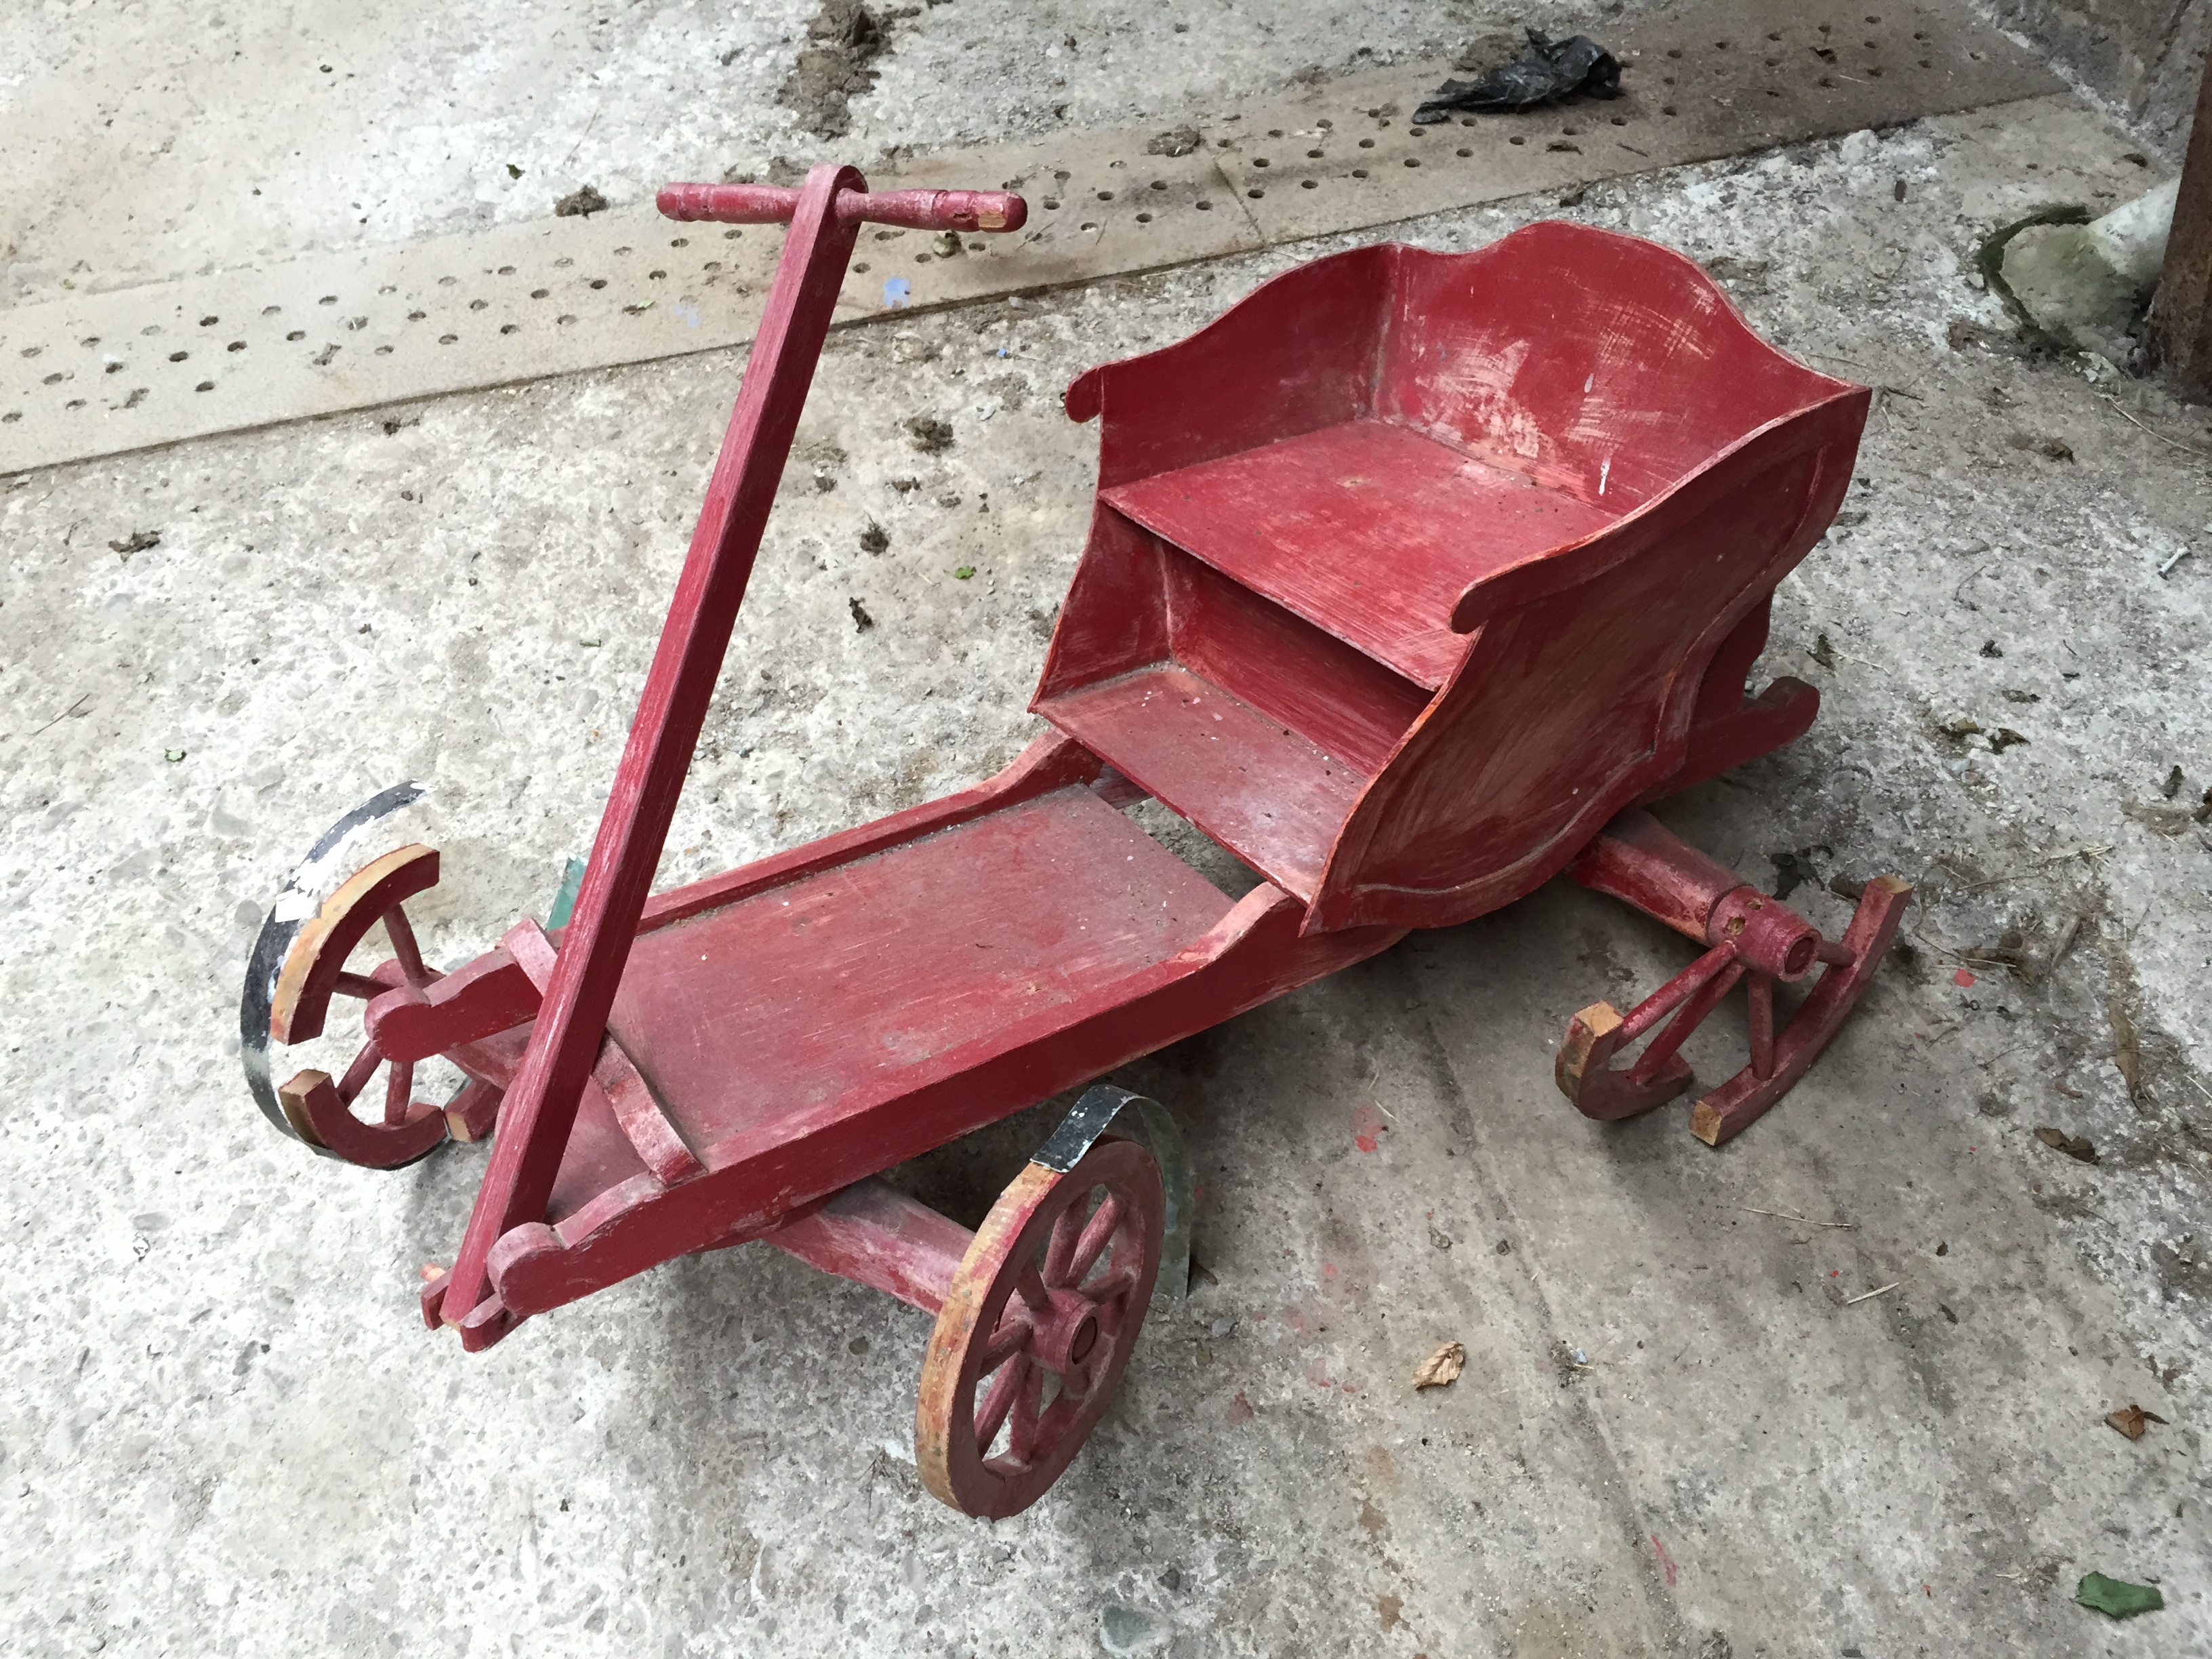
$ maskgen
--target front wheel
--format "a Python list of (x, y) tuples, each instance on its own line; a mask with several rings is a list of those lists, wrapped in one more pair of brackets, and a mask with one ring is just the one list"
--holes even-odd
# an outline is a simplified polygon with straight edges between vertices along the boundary
[(1018, 1513), (1039, 1498), (1067, 1468), (1106, 1411), (1145, 1317), (1160, 1265), (1165, 1206), (1159, 1170), (1148, 1151), (1134, 1141), (1106, 1138), (1097, 1142), (1065, 1174), (1034, 1162), (1010, 1185), (978, 1231), (946, 1294), (927, 1348), (916, 1409), (916, 1459), (922, 1480), (934, 1496), (962, 1512), (993, 1520)]
[[(390, 1061), (367, 1042), (339, 1078), (308, 1069), (276, 1085), (270, 1066), (270, 1044), (295, 1044), (322, 1034), (333, 995), (366, 1001), (404, 986), (421, 993), (441, 976), (424, 963), (402, 902), (431, 888), (439, 878), (439, 854), (424, 845), (404, 846), (365, 865), (318, 903), (313, 896), (328, 866), (362, 831), (421, 799), (422, 787), (409, 783), (385, 791), (348, 815), (324, 836), (283, 890), (264, 924), (250, 961), (240, 1008), (241, 1048), (248, 1084), (264, 1113), (276, 1127), (325, 1155), (368, 1167), (399, 1168), (434, 1151), (457, 1121), (465, 1133), (487, 1127), (498, 1093), (474, 1082), (443, 1107), (413, 1100), (414, 1064)], [(380, 923), (391, 946), (392, 958), (366, 975), (348, 970), (347, 958)], [(356, 1117), (351, 1108), (363, 1095), (381, 1099), (381, 1111), (370, 1118)]]

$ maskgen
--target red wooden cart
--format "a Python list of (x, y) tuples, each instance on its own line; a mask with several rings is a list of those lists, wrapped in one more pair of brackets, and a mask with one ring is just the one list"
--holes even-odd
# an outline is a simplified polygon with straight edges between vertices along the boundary
[[(970, 1514), (1012, 1514), (1050, 1486), (1104, 1411), (1162, 1270), (1179, 1293), (1188, 1177), (1166, 1114), (1115, 1089), (1094, 1087), (973, 1235), (879, 1180), (894, 1165), (1430, 928), (1480, 916), (1565, 871), (1688, 934), (1703, 954), (1626, 1017), (1601, 1002), (1575, 1014), (1556, 1064), (1560, 1088), (1595, 1118), (1644, 1111), (1688, 1085), (1679, 1044), (1741, 979), (1749, 995), (1747, 1064), (1697, 1102), (1692, 1127), (1716, 1145), (1757, 1117), (1801, 1076), (1851, 1007), (1893, 936), (1910, 890), (1878, 878), (1837, 941), (1662, 830), (1641, 805), (1790, 741), (1814, 718), (1816, 692), (1790, 678), (1747, 696), (1775, 586), (1825, 531), (1846, 488), (1869, 398), (1765, 346), (1690, 261), (1637, 239), (1546, 222), (1459, 256), (1380, 245), (1322, 258), (1273, 280), (1187, 341), (1083, 374), (1065, 398), (1075, 420), (1103, 416), (1096, 513), (1031, 704), (1052, 728), (1001, 774), (973, 788), (670, 892), (647, 893), (858, 228), (866, 221), (965, 233), (1019, 228), (1018, 197), (958, 192), (871, 196), (854, 171), (823, 166), (799, 188), (671, 186), (659, 201), (674, 218), (790, 222), (785, 252), (571, 917), (550, 931), (526, 918), (476, 959), (442, 973), (421, 959), (402, 906), (437, 880), (437, 853), (415, 845), (381, 856), (321, 896), (341, 835), (410, 795), (393, 790), (332, 830), (270, 916), (250, 969), (241, 1024), (250, 1080), (275, 1121), (329, 1155), (384, 1168), (498, 1130), (456, 1262), (423, 1290), (423, 1316), (480, 1350), (536, 1316), (684, 1254), (758, 1239), (935, 1313), (916, 1411), (918, 1466), (933, 1492)], [(1152, 796), (1263, 878), (1234, 901), (1145, 833), (1120, 809)], [(367, 1043), (342, 1079), (307, 1070), (272, 1088), (266, 1049), (320, 1034), (332, 994), (364, 1000)], [(471, 1079), (445, 1106), (413, 1100), (413, 1066), (440, 1054)], [(380, 921), (392, 957), (368, 974), (346, 962)], [(1818, 977), (1785, 1019), (1774, 987)], [(352, 1110), (383, 1070), (380, 1114)]]

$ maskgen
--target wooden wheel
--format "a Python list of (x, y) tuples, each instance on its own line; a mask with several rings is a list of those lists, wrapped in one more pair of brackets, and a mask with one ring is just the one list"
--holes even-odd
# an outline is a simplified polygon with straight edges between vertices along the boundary
[[(1849, 1015), (1896, 934), (1911, 890), (1903, 882), (1885, 875), (1869, 882), (1843, 939), (1831, 942), (1806, 927), (1778, 960), (1778, 975), (1753, 967), (1734, 939), (1717, 944), (1624, 1017), (1607, 1002), (1595, 1004), (1576, 1013), (1555, 1061), (1555, 1078), (1562, 1091), (1590, 1117), (1610, 1121), (1648, 1110), (1684, 1091), (1692, 1074), (1676, 1050), (1741, 980), (1747, 983), (1749, 1064), (1699, 1100), (1692, 1114), (1692, 1131), (1710, 1146), (1729, 1139), (1762, 1115), (1803, 1075)], [(1778, 1028), (1774, 1015), (1775, 979), (1801, 977), (1819, 964), (1821, 974), (1808, 997)], [(1614, 1070), (1615, 1054), (1656, 1028), (1656, 1034), (1631, 1065)]]
[(1109, 1404), (1149, 1304), (1160, 1261), (1164, 1205), (1159, 1170), (1150, 1153), (1133, 1140), (1100, 1139), (1065, 1175), (1033, 1162), (1006, 1189), (975, 1236), (944, 1299), (924, 1363), (916, 1414), (916, 1462), (926, 1486), (942, 1501), (966, 1514), (994, 1519), (1017, 1514), (1040, 1498), (1071, 1462)]
[[(277, 1043), (295, 1043), (321, 1035), (332, 995), (368, 1001), (404, 987), (418, 994), (442, 976), (426, 967), (400, 902), (436, 884), (439, 865), (435, 850), (418, 845), (399, 848), (370, 863), (343, 883), (298, 929), (276, 980), (267, 1019), (268, 1036)], [(301, 1070), (275, 1091), (288, 1127), (306, 1144), (352, 1164), (394, 1169), (422, 1157), (443, 1141), (449, 1133), (446, 1108), (412, 1100), (414, 1062), (391, 1062), (368, 1042), (338, 1079), (320, 1070)], [(394, 956), (368, 975), (347, 970), (345, 962), (367, 933), (381, 922)], [(381, 1117), (363, 1121), (350, 1110), (379, 1071), (385, 1071)], [(479, 1103), (465, 1097), (482, 1085), (473, 1085), (453, 1106), (470, 1116)]]

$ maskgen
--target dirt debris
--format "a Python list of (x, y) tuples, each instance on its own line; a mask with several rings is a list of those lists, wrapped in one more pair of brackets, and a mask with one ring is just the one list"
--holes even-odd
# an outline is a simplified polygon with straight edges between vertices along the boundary
[(825, 0), (807, 28), (810, 45), (801, 51), (777, 95), (778, 102), (796, 112), (800, 125), (819, 138), (843, 137), (851, 129), (850, 99), (872, 90), (880, 73), (869, 66), (888, 46), (884, 18), (855, 0)]

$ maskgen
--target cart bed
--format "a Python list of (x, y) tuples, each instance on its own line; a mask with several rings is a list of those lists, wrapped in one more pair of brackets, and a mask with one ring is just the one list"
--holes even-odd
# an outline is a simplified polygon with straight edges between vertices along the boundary
[(1115, 985), (1177, 954), (1227, 915), (1231, 901), (1085, 787), (1068, 787), (639, 936), (632, 950), (610, 1025), (684, 1139), (711, 1170), (720, 1143), (778, 1139), (803, 1118), (810, 1128), (859, 1112), (975, 1064), (979, 1054), (1027, 1039), (1056, 1012), (1073, 1022), (1113, 1000)]

